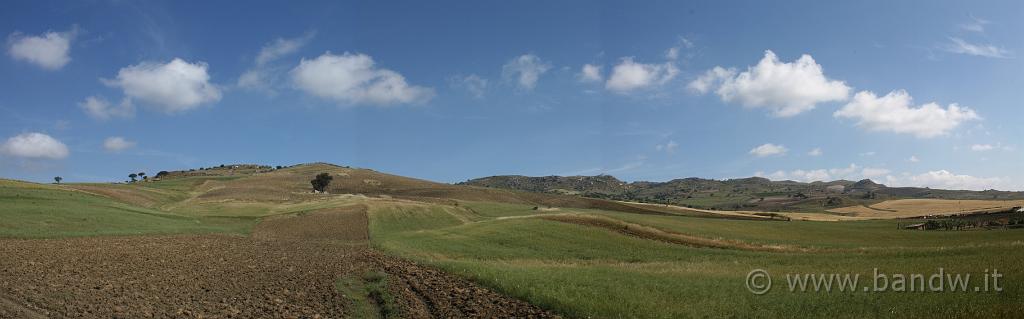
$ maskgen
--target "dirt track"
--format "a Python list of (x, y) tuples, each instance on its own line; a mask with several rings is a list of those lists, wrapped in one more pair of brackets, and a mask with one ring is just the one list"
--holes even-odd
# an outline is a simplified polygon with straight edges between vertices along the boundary
[[(347, 276), (358, 276), (372, 269), (385, 269), (402, 318), (496, 317), (549, 317), (553, 315), (524, 302), (507, 297), (434, 269), (373, 251), (361, 239), (365, 239), (365, 215), (359, 211), (343, 210), (333, 212), (317, 212), (295, 217), (274, 219), (257, 228), (253, 238), (218, 235), (78, 238), (51, 240), (0, 240), (0, 318), (64, 317), (73, 318), (329, 318), (350, 317), (350, 299), (334, 290), (337, 279)], [(360, 222), (363, 232), (352, 235), (330, 230), (336, 228), (354, 230)]]

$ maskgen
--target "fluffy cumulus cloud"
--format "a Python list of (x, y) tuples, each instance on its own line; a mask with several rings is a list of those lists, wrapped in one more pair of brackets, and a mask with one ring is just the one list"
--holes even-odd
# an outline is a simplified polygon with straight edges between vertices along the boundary
[(883, 131), (913, 135), (922, 138), (929, 138), (947, 134), (964, 122), (981, 119), (974, 111), (966, 107), (961, 107), (954, 103), (945, 108), (935, 103), (928, 103), (917, 107), (913, 106), (911, 97), (906, 91), (898, 90), (881, 97), (876, 96), (873, 92), (861, 91), (854, 96), (853, 100), (834, 113), (834, 117), (855, 119), (858, 126), (874, 131)]
[(926, 187), (945, 189), (974, 190), (998, 189), (1003, 190), (1018, 190), (1022, 189), (1021, 185), (1013, 185), (1010, 179), (995, 177), (979, 177), (961, 174), (956, 174), (946, 170), (936, 170), (914, 175), (888, 176), (886, 182), (887, 186), (903, 186)]
[(505, 64), (502, 69), (502, 73), (505, 78), (514, 80), (520, 88), (527, 90), (531, 90), (535, 88), (537, 83), (542, 75), (551, 69), (551, 65), (533, 54), (525, 54), (512, 59)]
[(141, 101), (147, 105), (166, 113), (176, 113), (191, 110), (203, 104), (219, 101), (222, 93), (218, 87), (210, 82), (210, 77), (207, 72), (208, 66), (202, 62), (192, 63), (176, 58), (166, 63), (145, 62), (120, 69), (116, 78), (111, 80), (103, 80), (107, 85), (121, 88), (127, 97)]
[(29, 159), (61, 159), (65, 158), (69, 155), (69, 151), (66, 145), (50, 136), (42, 133), (36, 133), (35, 132), (21, 134), (7, 139), (0, 147), (0, 154), (15, 157)]
[(620, 63), (614, 66), (605, 84), (605, 88), (617, 93), (628, 93), (635, 90), (663, 85), (678, 75), (679, 71), (673, 63), (669, 62), (662, 64), (648, 64), (635, 62), (632, 57), (621, 58)]
[(749, 153), (758, 157), (764, 157), (776, 155), (784, 155), (788, 150), (787, 148), (781, 145), (771, 144), (773, 143), (768, 143), (756, 147), (750, 150)]
[(759, 63), (743, 72), (719, 67), (712, 68), (687, 85), (691, 90), (703, 94), (713, 90), (724, 102), (736, 103), (753, 108), (768, 108), (774, 116), (785, 117), (793, 116), (812, 109), (819, 103), (834, 101), (845, 101), (851, 89), (844, 82), (829, 79), (824, 75), (822, 67), (809, 55), (803, 55), (794, 62), (783, 62), (771, 51), (767, 51)]
[(78, 104), (89, 116), (99, 120), (106, 120), (112, 118), (126, 118), (134, 116), (134, 107), (130, 100), (126, 98), (122, 100), (119, 104), (113, 104), (104, 98), (97, 96), (90, 96)]
[(18, 33), (11, 34), (8, 38), (8, 52), (14, 59), (31, 63), (48, 70), (57, 70), (61, 68), (71, 61), (70, 53), (71, 43), (77, 33), (74, 28), (70, 31), (64, 32), (47, 32), (41, 35), (26, 35)]
[(137, 144), (122, 137), (115, 136), (113, 137), (109, 137), (104, 140), (103, 146), (105, 150), (112, 152), (119, 152), (133, 147)]
[(598, 82), (602, 81), (603, 77), (601, 71), (602, 66), (598, 65), (588, 64), (582, 65), (582, 67), (578, 77), (581, 82)]
[(1012, 57), (1012, 52), (997, 46), (988, 44), (978, 44), (970, 43), (962, 39), (953, 37), (955, 38), (950, 38), (950, 43), (945, 47), (946, 51), (953, 53), (992, 58), (1008, 58)]
[(293, 54), (308, 44), (313, 38), (316, 32), (308, 32), (304, 35), (296, 38), (278, 38), (263, 46), (254, 61), (255, 63), (253, 67), (245, 71), (238, 79), (237, 84), (239, 87), (247, 89), (257, 89), (264, 90), (270, 93), (275, 93), (272, 87), (276, 84), (283, 70), (269, 65), (283, 57)]
[(450, 85), (454, 88), (466, 90), (468, 92), (475, 98), (480, 99), (484, 97), (488, 84), (488, 80), (475, 74), (468, 75), (459, 75), (451, 77), (449, 80)]
[(328, 52), (314, 59), (303, 59), (291, 72), (292, 80), (296, 87), (309, 94), (347, 104), (392, 105), (396, 104), (423, 103), (432, 99), (435, 94), (433, 89), (409, 84), (403, 76), (397, 72), (377, 67), (373, 59), (369, 55), (346, 53), (339, 55)]

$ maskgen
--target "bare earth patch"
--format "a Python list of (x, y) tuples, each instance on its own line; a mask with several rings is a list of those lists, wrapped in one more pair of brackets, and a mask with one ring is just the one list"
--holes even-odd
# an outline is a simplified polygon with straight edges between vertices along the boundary
[(221, 235), (104, 237), (39, 240), (0, 239), (0, 318), (334, 318), (357, 317), (350, 297), (338, 292), (336, 284), (340, 278), (359, 277), (368, 271), (381, 270), (387, 273), (389, 288), (396, 297), (400, 318), (485, 318), (498, 317), (541, 318), (554, 316), (544, 310), (434, 269), (374, 251), (366, 243), (366, 214), (361, 205), (268, 220), (257, 228), (253, 238)]

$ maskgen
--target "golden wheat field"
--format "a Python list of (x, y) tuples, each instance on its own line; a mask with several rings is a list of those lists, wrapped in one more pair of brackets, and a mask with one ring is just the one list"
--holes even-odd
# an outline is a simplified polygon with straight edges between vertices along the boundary
[(1024, 205), (1024, 201), (1018, 200), (1014, 201), (998, 200), (956, 200), (934, 199), (901, 199), (897, 200), (890, 200), (868, 206), (851, 206), (827, 210), (830, 212), (868, 218), (900, 218), (930, 215), (944, 215), (962, 213), (976, 213), (1001, 210)]

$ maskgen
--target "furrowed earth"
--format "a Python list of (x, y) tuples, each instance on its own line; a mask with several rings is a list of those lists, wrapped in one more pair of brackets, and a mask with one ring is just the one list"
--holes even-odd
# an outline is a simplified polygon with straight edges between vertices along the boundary
[(338, 278), (362, 276), (366, 271), (379, 270), (389, 274), (388, 288), (403, 300), (396, 304), (403, 317), (418, 318), (481, 317), (553, 317), (548, 312), (439, 271), (377, 252), (367, 246), (367, 221), (364, 206), (321, 211), (304, 215), (274, 218), (259, 224), (251, 237), (223, 235), (140, 236), (32, 240), (16, 239), (0, 240), (0, 290), (4, 299), (0, 306), (0, 318), (90, 317), (107, 318), (192, 317), (203, 318), (326, 318), (355, 317), (349, 299), (335, 288)]
[[(952, 201), (897, 198), (813, 211), (726, 211), (464, 185), (450, 185), (328, 164), (308, 164), (276, 169), (257, 165), (234, 165), (169, 173), (155, 179), (128, 184), (38, 184), (0, 179), (0, 318), (515, 318), (820, 317), (1014, 317), (1024, 310), (1024, 250), (1024, 230), (1011, 227), (1020, 216), (1008, 211), (1021, 201)], [(961, 272), (981, 276), (995, 269), (1004, 274), (1001, 291), (928, 293), (872, 292), (795, 293), (784, 291), (785, 277), (776, 278), (777, 289), (763, 296), (749, 293), (744, 278), (753, 269), (764, 269), (777, 276), (787, 273), (859, 273), (867, 283), (875, 267), (893, 273)], [(899, 224), (940, 213), (969, 214), (977, 226), (963, 231), (925, 231), (900, 229)], [(311, 193), (310, 180), (321, 172), (333, 176), (328, 193)]]

